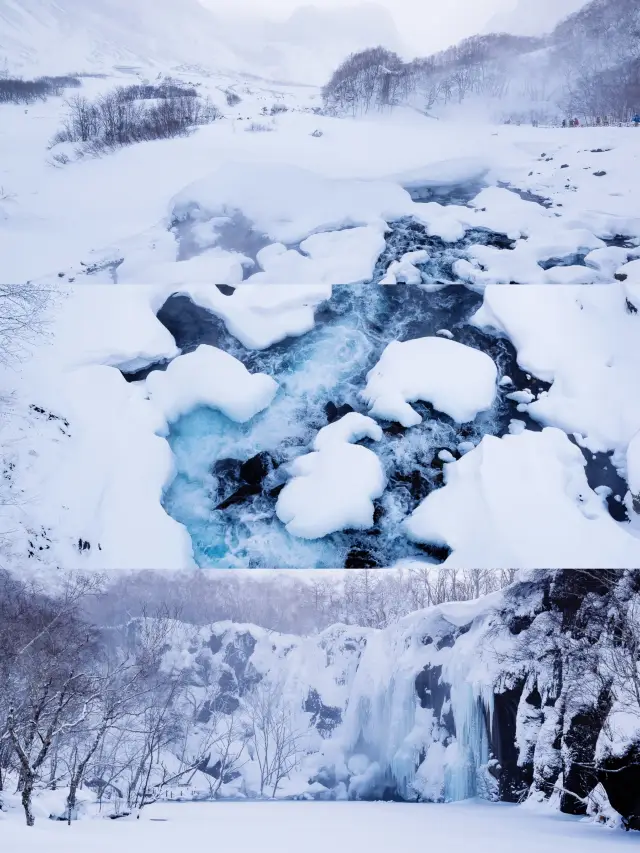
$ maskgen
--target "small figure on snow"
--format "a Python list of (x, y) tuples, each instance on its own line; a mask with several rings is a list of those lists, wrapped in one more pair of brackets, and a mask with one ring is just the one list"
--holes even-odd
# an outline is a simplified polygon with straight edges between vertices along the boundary
[(565, 128), (567, 127), (567, 120), (565, 119), (563, 119), (562, 123), (562, 127)]
[(632, 121), (635, 127), (636, 127), (640, 126), (640, 113), (636, 113), (633, 117)]

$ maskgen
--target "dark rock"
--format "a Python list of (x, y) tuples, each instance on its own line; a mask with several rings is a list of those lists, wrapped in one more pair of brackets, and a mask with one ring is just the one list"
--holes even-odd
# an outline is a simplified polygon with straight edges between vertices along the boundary
[(319, 732), (324, 737), (329, 736), (334, 729), (342, 722), (342, 713), (341, 709), (337, 707), (324, 705), (318, 692), (312, 688), (309, 693), (305, 701), (304, 708), (305, 711), (312, 714), (311, 723)]
[(512, 687), (494, 695), (494, 709), (492, 720), (490, 738), (491, 750), (499, 765), (498, 782), (500, 800), (508, 802), (519, 802), (527, 792), (533, 780), (533, 763), (528, 763), (524, 766), (518, 765), (519, 753), (516, 736), (516, 721), (518, 706), (524, 689), (524, 679), (521, 679)]
[(231, 668), (234, 672), (239, 685), (242, 684), (245, 671), (256, 644), (256, 639), (248, 632), (244, 632), (236, 635), (232, 643), (227, 646), (224, 656), (224, 660)]
[(640, 830), (640, 747), (636, 744), (623, 756), (609, 757), (603, 761), (597, 770), (597, 778), (606, 791), (611, 806), (623, 816), (624, 825), (627, 829)]
[(221, 285), (219, 284), (215, 287), (224, 295), (231, 296), (235, 293), (235, 288), (231, 286), (227, 285)]
[(602, 690), (596, 705), (581, 712), (572, 717), (563, 739), (563, 752), (565, 756), (564, 788), (578, 796), (571, 796), (567, 793), (561, 793), (561, 811), (568, 814), (585, 815), (587, 810), (586, 802), (583, 801), (598, 783), (598, 776), (595, 766), (596, 743), (612, 704), (612, 699), (609, 691)]
[(512, 616), (508, 622), (508, 629), (512, 634), (517, 635), (521, 633), (530, 627), (534, 620), (534, 617), (529, 615), (523, 616)]
[(245, 502), (249, 498), (254, 496), (260, 493), (260, 489), (250, 485), (243, 485), (227, 498), (216, 506), (215, 509), (222, 511), (227, 509), (232, 506)]
[(599, 177), (605, 176), (607, 174), (606, 171), (600, 171), (592, 173), (594, 176)]
[(217, 654), (221, 649), (223, 645), (223, 636), (219, 636), (212, 633), (207, 644), (213, 654)]
[(451, 554), (452, 550), (446, 545), (439, 545), (431, 543), (417, 543), (416, 547), (440, 563), (444, 562)]
[(240, 468), (240, 477), (246, 483), (256, 487), (260, 487), (263, 480), (274, 466), (270, 456), (267, 452), (262, 452), (243, 463)]
[(345, 404), (338, 406), (330, 400), (325, 407), (325, 411), (329, 424), (339, 420), (347, 414), (354, 411), (353, 407), (348, 404)]
[(441, 717), (443, 707), (446, 702), (450, 701), (450, 687), (446, 682), (442, 682), (442, 667), (438, 665), (431, 666), (427, 665), (416, 677), (415, 682), (415, 689), (422, 708), (427, 709), (433, 709), (436, 720)]
[(344, 569), (379, 568), (379, 564), (369, 550), (357, 548), (352, 548), (348, 553), (345, 560)]

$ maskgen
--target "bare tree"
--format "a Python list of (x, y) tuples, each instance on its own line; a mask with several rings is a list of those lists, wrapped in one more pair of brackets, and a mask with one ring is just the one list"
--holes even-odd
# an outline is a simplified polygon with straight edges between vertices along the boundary
[(275, 797), (278, 788), (283, 779), (287, 778), (296, 765), (301, 751), (301, 732), (297, 729), (292, 708), (286, 702), (281, 684), (264, 679), (245, 697), (245, 707), (251, 728), (248, 738), (249, 755), (258, 764), (260, 775), (260, 796), (264, 796), (266, 790), (270, 789), (270, 797)]

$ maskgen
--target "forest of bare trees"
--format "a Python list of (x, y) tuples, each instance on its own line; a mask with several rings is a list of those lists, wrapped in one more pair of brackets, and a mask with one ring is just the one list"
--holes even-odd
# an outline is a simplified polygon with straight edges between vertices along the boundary
[(520, 37), (502, 33), (471, 37), (448, 49), (427, 57), (404, 62), (396, 55), (380, 47), (353, 54), (341, 64), (323, 90), (326, 111), (336, 114), (355, 114), (406, 104), (428, 114), (434, 108), (480, 100), (503, 120), (556, 122), (567, 116), (578, 116), (586, 123), (626, 123), (640, 110), (640, 12), (635, 0), (595, 0), (564, 22), (547, 38)]

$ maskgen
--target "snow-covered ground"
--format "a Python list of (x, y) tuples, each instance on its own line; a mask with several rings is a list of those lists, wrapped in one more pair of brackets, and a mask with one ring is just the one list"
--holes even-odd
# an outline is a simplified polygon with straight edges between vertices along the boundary
[[(2, 105), (0, 116), (0, 267), (2, 280), (16, 281), (61, 276), (67, 280), (186, 283), (203, 282), (348, 283), (382, 279), (394, 263), (388, 280), (405, 281), (412, 264), (397, 265), (405, 252), (427, 251), (417, 263), (419, 281), (558, 283), (611, 282), (615, 273), (637, 279), (640, 253), (640, 175), (637, 132), (631, 128), (541, 128), (489, 125), (460, 115), (438, 121), (406, 107), (356, 120), (318, 115), (311, 110), (322, 105), (319, 88), (269, 83), (229, 73), (171, 72), (211, 97), (225, 117), (185, 138), (141, 143), (101, 157), (76, 160), (69, 144), (47, 148), (65, 113), (63, 97), (28, 107)], [(112, 71), (105, 79), (85, 78), (82, 92), (91, 96), (140, 79), (138, 74)], [(236, 91), (244, 100), (234, 108), (226, 106), (225, 89)], [(287, 113), (263, 116), (275, 104), (288, 106)], [(67, 165), (52, 163), (56, 153), (72, 157)], [(246, 132), (251, 123), (263, 124), (270, 131)]]
[[(179, 849), (199, 848), (208, 843), (229, 853), (251, 853), (258, 849), (271, 853), (297, 853), (302, 849), (314, 853), (326, 853), (327, 849), (369, 851), (376, 853), (396, 849), (400, 839), (458, 853), (472, 847), (480, 853), (508, 853), (515, 849), (524, 853), (537, 853), (541, 848), (568, 853), (593, 853), (629, 850), (638, 842), (633, 836), (601, 828), (578, 819), (548, 812), (538, 813), (510, 805), (469, 802), (441, 805), (414, 805), (387, 803), (238, 803), (218, 802), (186, 804), (161, 803), (144, 809), (139, 820), (127, 817), (113, 822), (100, 819), (81, 821), (71, 826), (40, 819), (33, 828), (26, 828), (18, 815), (0, 819), (3, 847), (9, 852), (36, 853), (46, 849), (50, 853), (109, 853), (114, 849), (127, 853), (144, 849), (165, 853)], [(46, 807), (43, 803), (40, 818), (46, 818)]]

